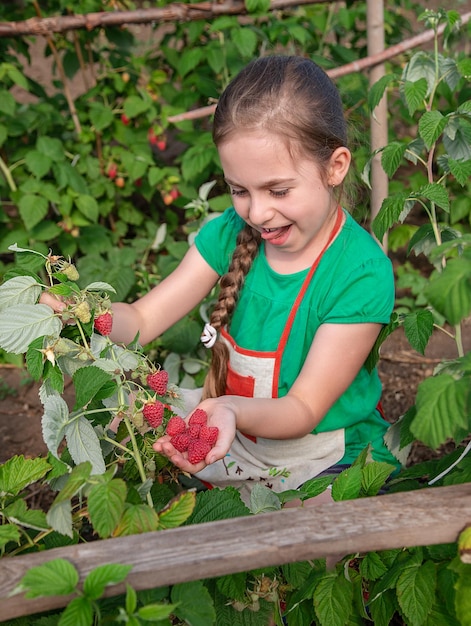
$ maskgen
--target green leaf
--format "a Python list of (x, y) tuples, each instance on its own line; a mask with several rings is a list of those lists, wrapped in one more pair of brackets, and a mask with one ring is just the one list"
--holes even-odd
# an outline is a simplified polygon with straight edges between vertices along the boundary
[(419, 80), (414, 82), (408, 81), (404, 84), (404, 95), (409, 113), (412, 117), (416, 110), (423, 106), (428, 90), (427, 80), (424, 78), (420, 78)]
[(71, 600), (61, 615), (58, 622), (58, 626), (93, 626), (94, 622), (94, 610), (92, 602), (86, 597), (78, 597)]
[(264, 13), (268, 12), (270, 5), (270, 0), (245, 0), (245, 7), (249, 13)]
[(51, 168), (52, 160), (47, 156), (40, 152), (36, 150), (31, 150), (27, 152), (25, 157), (25, 161), (28, 168), (36, 177), (41, 178), (45, 176)]
[(51, 468), (50, 464), (44, 459), (40, 458), (30, 459), (26, 459), (22, 456), (14, 456), (0, 466), (0, 497), (11, 496), (15, 496), (28, 486), (44, 477)]
[(24, 527), (40, 531), (48, 529), (48, 525), (46, 519), (46, 514), (40, 510), (31, 510), (27, 509), (26, 502), (23, 500), (18, 500), (13, 503), (4, 509), (3, 513), (10, 523), (14, 523)]
[(33, 598), (49, 596), (69, 595), (75, 591), (79, 581), (79, 575), (75, 567), (67, 560), (59, 558), (47, 562), (39, 566), (31, 567), (19, 583), (19, 590), (26, 590), (25, 598)]
[(65, 435), (65, 428), (69, 421), (69, 409), (67, 404), (63, 398), (58, 395), (53, 395), (46, 398), (44, 402), (44, 413), (42, 419), (42, 428), (43, 438), (50, 452), (56, 457), (58, 457), (58, 449)]
[(397, 170), (401, 162), (407, 148), (406, 144), (398, 142), (390, 142), (383, 150), (381, 157), (381, 163), (384, 170), (389, 177), (392, 178)]
[(102, 596), (106, 587), (112, 585), (116, 585), (124, 581), (132, 569), (132, 565), (112, 564), (106, 564), (94, 568), (85, 578), (83, 590), (85, 594), (89, 599), (96, 600)]
[(32, 230), (35, 226), (41, 222), (48, 212), (49, 205), (47, 199), (42, 196), (34, 194), (24, 194), (18, 202), (19, 212), (25, 226), (28, 230)]
[(176, 604), (150, 604), (143, 607), (139, 608), (137, 613), (140, 619), (148, 621), (162, 621), (167, 618), (174, 613), (177, 606)]
[(451, 173), (455, 178), (460, 185), (464, 186), (468, 183), (471, 176), (471, 160), (457, 160), (450, 158), (448, 160), (448, 164)]
[(447, 119), (437, 110), (425, 112), (419, 121), (418, 129), (419, 135), (424, 141), (427, 148), (430, 149), (435, 142), (436, 142), (443, 131), (447, 123)]
[(258, 514), (264, 512), (275, 511), (281, 509), (281, 503), (279, 497), (270, 489), (264, 485), (257, 483), (253, 486), (250, 496), (250, 509), (253, 514)]
[(4, 113), (5, 115), (13, 117), (15, 115), (16, 109), (17, 104), (14, 98), (10, 92), (2, 89), (0, 92), (0, 112)]
[(343, 571), (325, 576), (316, 587), (314, 593), (314, 603), (315, 611), (321, 626), (345, 626), (352, 609), (353, 593), (353, 587), (350, 581), (345, 578)]
[(178, 62), (178, 70), (182, 78), (184, 77), (189, 73), (197, 67), (202, 60), (204, 55), (202, 48), (191, 48), (183, 51)]
[(333, 480), (333, 476), (323, 476), (311, 479), (310, 479), (303, 484), (301, 490), (304, 495), (308, 498), (312, 498), (322, 493), (332, 484)]
[(114, 479), (106, 483), (93, 486), (88, 495), (88, 509), (91, 521), (94, 529), (101, 538), (107, 538), (111, 536), (121, 517), (124, 511), (127, 492), (126, 483), (121, 479)]
[(195, 506), (196, 494), (194, 491), (187, 491), (179, 495), (175, 498), (163, 509), (159, 512), (158, 519), (158, 528), (161, 529), (173, 528), (181, 526), (190, 516), (193, 512)]
[(24, 275), (26, 276), (17, 276), (6, 281), (0, 286), (0, 312), (12, 306), (19, 304), (35, 304), (37, 301), (42, 291), (41, 285), (33, 277)]
[(408, 200), (408, 193), (399, 193), (392, 196), (390, 196), (384, 199), (378, 215), (374, 219), (372, 223), (373, 232), (380, 241), (383, 239), (384, 235), (391, 226), (402, 218), (403, 221), (413, 207), (415, 203)]
[(93, 102), (91, 106), (90, 111), (90, 119), (92, 123), (97, 131), (101, 131), (111, 126), (114, 120), (114, 115), (112, 110), (110, 106), (105, 106), (102, 104), (97, 102)]
[(332, 486), (332, 496), (335, 501), (347, 500), (357, 498), (360, 494), (362, 479), (362, 469), (360, 465), (352, 465), (352, 466), (341, 472), (335, 480)]
[(171, 592), (171, 600), (176, 606), (175, 611), (175, 615), (193, 626), (206, 626), (216, 623), (216, 615), (212, 599), (207, 588), (203, 585), (202, 581), (191, 582), (174, 585)]
[(5, 523), (0, 526), (0, 549), (3, 549), (9, 542), (13, 542), (19, 544), (20, 540), (20, 530), (16, 525)]
[(112, 377), (109, 373), (98, 367), (92, 365), (83, 367), (76, 371), (73, 377), (73, 381), (76, 392), (76, 397), (74, 409), (86, 407), (104, 385), (112, 380)]
[(459, 577), (455, 584), (455, 595), (456, 615), (459, 621), (460, 626), (471, 626), (471, 565), (463, 564), (459, 570)]
[(106, 470), (99, 439), (93, 427), (86, 417), (80, 415), (65, 425), (65, 436), (70, 454), (75, 463), (78, 464), (88, 461), (92, 464), (92, 474), (103, 474)]
[(467, 79), (471, 79), (471, 59), (468, 55), (458, 60), (456, 65), (458, 71), (462, 77)]
[(126, 588), (125, 609), (127, 614), (129, 615), (133, 614), (136, 610), (137, 606), (137, 594), (135, 590), (127, 583)]
[(231, 30), (231, 38), (242, 57), (247, 58), (253, 56), (257, 43), (257, 37), (255, 33), (251, 28), (247, 27), (242, 28), (239, 26)]
[(368, 552), (363, 558), (360, 563), (360, 568), (359, 570), (362, 577), (368, 580), (376, 580), (386, 573), (387, 569), (386, 565), (383, 562), (377, 552)]
[(216, 488), (198, 493), (194, 512), (187, 522), (187, 525), (238, 517), (249, 515), (250, 511), (242, 501), (239, 492), (230, 486), (223, 489)]
[(64, 147), (62, 143), (59, 139), (45, 135), (41, 135), (38, 139), (36, 145), (36, 149), (41, 153), (51, 160), (52, 162), (63, 161), (65, 160), (65, 152)]
[(127, 98), (124, 102), (123, 108), (125, 113), (127, 117), (131, 119), (147, 111), (150, 107), (150, 103), (142, 98), (134, 95)]
[(417, 393), (416, 403), (417, 413), (410, 427), (415, 437), (433, 449), (437, 448), (449, 438), (456, 438), (460, 441), (469, 430), (467, 405), (469, 393), (469, 380), (463, 379), (456, 380), (450, 375), (438, 375), (426, 379), (420, 383)]
[(418, 352), (423, 355), (428, 342), (432, 335), (434, 324), (434, 319), (430, 310), (417, 310), (406, 315), (404, 319), (404, 329), (406, 337), (413, 348)]
[(389, 589), (375, 596), (369, 605), (370, 612), (375, 626), (389, 626), (392, 622), (393, 617), (396, 612), (397, 608), (396, 594), (394, 590)]
[(362, 471), (362, 491), (367, 496), (376, 496), (387, 479), (396, 468), (392, 465), (387, 463), (374, 461), (366, 464)]
[(94, 223), (98, 220), (99, 212), (99, 207), (97, 201), (91, 195), (85, 194), (80, 194), (75, 198), (75, 203), (80, 212), (89, 220)]
[(429, 183), (411, 194), (412, 197), (424, 197), (434, 202), (438, 206), (448, 212), (450, 205), (448, 193), (445, 187), (438, 183)]
[(6, 351), (16, 354), (25, 353), (30, 343), (39, 337), (46, 335), (53, 337), (59, 337), (62, 327), (62, 323), (49, 306), (42, 304), (23, 304), (10, 307), (5, 310), (0, 312), (0, 347)]
[(471, 311), (471, 264), (468, 258), (460, 257), (448, 261), (444, 270), (440, 273), (434, 272), (425, 291), (426, 296), (437, 311), (443, 315), (451, 325), (457, 324), (468, 316)]
[(386, 74), (379, 79), (376, 83), (372, 85), (368, 91), (368, 107), (372, 112), (380, 102), (383, 97), (385, 91), (392, 81), (396, 80), (394, 74)]
[(436, 578), (435, 564), (431, 561), (426, 561), (424, 564), (413, 567), (406, 567), (398, 580), (397, 587), (397, 596), (400, 607), (410, 626), (421, 626), (430, 612), (435, 598)]
[(114, 536), (124, 536), (143, 533), (157, 530), (158, 526), (158, 516), (156, 512), (147, 505), (141, 504), (136, 505), (128, 505), (119, 523), (114, 532)]

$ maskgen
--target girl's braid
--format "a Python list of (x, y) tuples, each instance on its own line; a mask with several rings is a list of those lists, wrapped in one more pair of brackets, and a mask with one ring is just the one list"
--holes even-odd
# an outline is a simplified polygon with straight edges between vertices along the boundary
[[(238, 235), (236, 245), (228, 271), (221, 279), (218, 300), (211, 315), (210, 323), (218, 332), (224, 326), (228, 326), (238, 300), (239, 295), (246, 277), (258, 252), (260, 240), (260, 234), (247, 224)], [(212, 356), (210, 368), (203, 389), (203, 398), (223, 396), (226, 389), (227, 366), (229, 358), (228, 350), (224, 341), (218, 339), (212, 349)]]

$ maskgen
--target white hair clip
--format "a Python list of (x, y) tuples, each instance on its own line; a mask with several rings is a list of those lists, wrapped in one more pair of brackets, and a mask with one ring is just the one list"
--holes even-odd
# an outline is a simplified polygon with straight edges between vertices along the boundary
[(210, 323), (205, 323), (205, 325), (201, 337), (201, 341), (205, 347), (209, 349), (213, 347), (217, 339), (217, 331)]

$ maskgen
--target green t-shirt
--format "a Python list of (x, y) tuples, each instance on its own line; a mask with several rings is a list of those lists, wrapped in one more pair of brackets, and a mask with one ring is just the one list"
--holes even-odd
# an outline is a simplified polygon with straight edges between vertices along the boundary
[[(284, 352), (279, 379), (278, 396), (286, 395), (301, 370), (317, 330), (321, 324), (376, 323), (385, 324), (389, 322), (394, 303), (394, 280), (391, 262), (368, 232), (346, 212), (346, 221), (335, 240), (324, 254), (312, 278), (299, 308)], [(268, 352), (276, 349), (292, 306), (309, 270), (287, 275), (278, 274), (267, 264), (263, 242), (245, 281), (229, 330), (236, 343), (245, 349)], [(364, 366), (351, 385), (331, 408), (313, 433), (325, 432), (345, 428), (345, 455), (341, 463), (351, 463), (370, 442), (374, 459), (395, 462), (385, 446), (383, 436), (388, 425), (376, 408), (381, 396), (381, 384), (376, 369), (369, 373)], [(245, 224), (232, 207), (219, 216), (207, 222), (196, 237), (195, 244), (202, 256), (219, 275), (226, 273), (235, 247), (237, 234)]]

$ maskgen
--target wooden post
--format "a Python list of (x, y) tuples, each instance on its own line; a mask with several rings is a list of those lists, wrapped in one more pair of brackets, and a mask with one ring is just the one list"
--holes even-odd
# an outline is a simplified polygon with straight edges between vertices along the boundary
[[(57, 558), (68, 559), (77, 569), (82, 583), (87, 574), (101, 564), (128, 564), (134, 566), (125, 581), (137, 591), (305, 560), (380, 550), (456, 542), (461, 531), (471, 524), (471, 483), (458, 485), (432, 488), (340, 502), (334, 502), (314, 507), (285, 509), (281, 511), (187, 526), (173, 529), (103, 540), (44, 551), (0, 560), (0, 619), (5, 620), (65, 606), (72, 598), (64, 596), (55, 596), (26, 599), (23, 594), (10, 595), (29, 568)], [(112, 596), (125, 592), (125, 583), (106, 588), (105, 595)]]
[[(384, 51), (384, 0), (367, 0), (367, 36), (368, 56), (373, 56)], [(370, 145), (372, 153), (388, 144), (388, 122), (387, 99), (386, 93), (371, 115), (370, 122)], [(381, 165), (381, 155), (376, 155), (373, 159), (371, 166), (371, 220), (373, 220), (380, 210), (383, 201), (388, 195), (388, 177)], [(370, 87), (386, 74), (384, 64), (378, 64), (371, 68), (369, 76)], [(387, 250), (387, 234), (382, 242), (383, 249)]]

